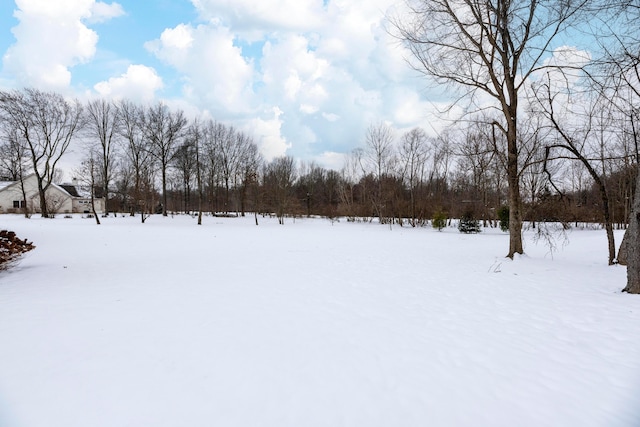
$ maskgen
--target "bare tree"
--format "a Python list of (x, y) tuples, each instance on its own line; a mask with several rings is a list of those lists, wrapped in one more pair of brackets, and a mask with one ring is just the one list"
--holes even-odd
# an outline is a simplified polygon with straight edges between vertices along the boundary
[(489, 198), (491, 187), (491, 166), (496, 160), (496, 152), (485, 122), (476, 121), (463, 130), (460, 141), (457, 145), (457, 150), (459, 173), (464, 176), (467, 182), (463, 183), (465, 198), (465, 207), (461, 215), (468, 215), (474, 219), (482, 219), (485, 227), (489, 218)]
[(24, 184), (24, 178), (31, 168), (29, 165), (29, 153), (26, 145), (16, 128), (9, 126), (5, 123), (4, 129), (0, 129), (4, 135), (4, 139), (0, 147), (0, 166), (1, 174), (7, 177), (13, 181), (20, 181), (20, 186), (22, 195), (22, 199), (19, 203), (26, 218), (29, 218), (31, 214), (26, 201), (27, 196)]
[(104, 210), (104, 216), (108, 215), (109, 211), (109, 186), (112, 180), (114, 171), (114, 151), (116, 147), (116, 140), (120, 134), (121, 119), (120, 114), (120, 109), (114, 104), (103, 99), (97, 99), (88, 102), (86, 107), (87, 125), (86, 129), (88, 136), (97, 139), (100, 157), (91, 156), (91, 162), (100, 162), (91, 166), (100, 169), (100, 173), (99, 180), (102, 186), (102, 194), (105, 199)]
[(128, 165), (132, 171), (133, 177), (133, 199), (131, 216), (135, 215), (136, 208), (140, 211), (141, 219), (143, 224), (151, 211), (151, 205), (150, 194), (153, 190), (153, 177), (155, 166), (155, 162), (151, 154), (149, 143), (145, 138), (143, 124), (144, 108), (129, 101), (124, 100), (118, 103), (118, 108), (120, 112), (121, 124), (120, 132), (125, 145), (124, 150)]
[(2, 138), (0, 141), (0, 176), (6, 177), (13, 181), (18, 181), (29, 169), (29, 161), (27, 148), (20, 136), (18, 130), (7, 125), (0, 129), (2, 133)]
[(227, 131), (226, 126), (213, 120), (209, 120), (203, 124), (202, 131), (202, 140), (203, 170), (205, 171), (208, 193), (209, 209), (213, 214), (218, 210), (217, 199), (217, 189), (223, 181), (222, 174), (221, 158), (219, 150), (220, 141), (225, 138)]
[(349, 221), (355, 221), (358, 214), (356, 207), (356, 184), (359, 179), (361, 171), (360, 165), (361, 149), (356, 149), (345, 157), (344, 165), (340, 173), (340, 177), (338, 189), (339, 198), (347, 217)]
[(0, 92), (0, 109), (4, 123), (15, 130), (27, 148), (31, 162), (32, 169), (37, 181), (41, 215), (46, 218), (52, 214), (47, 203), (46, 191), (53, 182), (59, 160), (66, 152), (71, 142), (83, 125), (82, 105), (76, 100), (67, 102), (61, 95), (51, 92), (44, 92), (36, 89), (28, 88), (21, 91), (5, 92)]
[(192, 129), (188, 129), (185, 139), (177, 148), (173, 157), (172, 163), (174, 167), (176, 178), (181, 188), (182, 199), (181, 202), (182, 205), (181, 210), (185, 212), (191, 211), (191, 196), (194, 179), (197, 180), (198, 164), (198, 157), (196, 141), (191, 134)]
[(430, 152), (429, 140), (423, 129), (419, 128), (415, 128), (403, 135), (399, 151), (399, 155), (402, 165), (402, 175), (409, 189), (410, 201), (409, 209), (410, 211), (410, 223), (414, 228), (418, 223), (418, 217), (424, 217), (418, 214), (417, 203), (417, 194), (419, 187), (424, 183), (426, 164), (429, 158)]
[[(601, 106), (600, 99), (591, 100), (587, 99), (579, 104), (587, 106), (585, 111), (581, 112), (582, 117), (575, 129), (571, 129), (566, 123), (572, 120), (566, 120), (566, 114), (574, 114), (569, 108), (570, 102), (558, 102), (561, 93), (553, 90), (553, 84), (549, 76), (546, 82), (542, 82), (537, 88), (536, 95), (542, 113), (550, 123), (556, 137), (555, 142), (546, 145), (545, 163), (553, 149), (561, 149), (567, 152), (569, 159), (578, 160), (585, 168), (598, 188), (601, 202), (601, 211), (608, 242), (608, 264), (612, 266), (615, 262), (616, 249), (611, 216), (610, 202), (605, 180), (605, 161), (612, 156), (603, 154), (604, 145), (599, 133), (601, 125), (598, 121), (598, 111)], [(561, 107), (565, 111), (558, 111)]]
[[(75, 171), (79, 182), (89, 189), (91, 210), (97, 225), (101, 224), (95, 205), (95, 194), (97, 183), (97, 178), (101, 172), (99, 166), (98, 156), (94, 148), (95, 147), (89, 147), (84, 158), (81, 163), (80, 167)], [(105, 199), (105, 205), (106, 203), (106, 197)]]
[(391, 173), (393, 167), (394, 155), (394, 133), (392, 128), (384, 123), (379, 123), (370, 126), (367, 130), (365, 142), (363, 170), (371, 174), (375, 182), (375, 191), (370, 195), (373, 208), (381, 224), (386, 223), (386, 217), (385, 206), (388, 201), (385, 197), (384, 187), (385, 177)]
[(244, 136), (236, 131), (233, 127), (226, 127), (226, 132), (220, 136), (223, 136), (217, 139), (217, 151), (219, 158), (222, 177), (224, 185), (224, 212), (227, 213), (231, 210), (230, 201), (231, 190), (238, 173), (242, 153), (241, 146)]
[(296, 171), (294, 159), (290, 155), (276, 158), (266, 166), (264, 177), (264, 184), (267, 188), (272, 198), (272, 202), (277, 217), (280, 224), (284, 224), (284, 218), (287, 213), (290, 206), (292, 189), (296, 176)]
[(507, 139), (507, 171), (509, 191), (510, 220), (509, 224), (510, 238), (508, 257), (523, 253), (522, 236), (522, 214), (518, 159), (520, 149), (517, 136), (518, 120), (518, 108), (521, 92), (529, 76), (543, 65), (544, 56), (548, 53), (553, 40), (569, 26), (586, 1), (552, 0), (540, 0), (525, 2), (506, 0), (407, 0), (408, 18), (390, 17), (391, 23), (401, 41), (412, 55), (414, 69), (442, 83), (466, 89), (470, 97), (479, 91), (493, 99), (496, 107), (501, 113), (501, 119), (495, 123)]
[(640, 115), (640, 56), (639, 52), (640, 44), (640, 37), (638, 33), (638, 24), (640, 16), (640, 6), (636, 1), (630, 2), (621, 0), (614, 5), (621, 7), (616, 28), (615, 47), (607, 49), (604, 62), (610, 71), (604, 75), (615, 84), (603, 85), (609, 89), (614, 88), (613, 97), (609, 91), (611, 102), (628, 118), (627, 125), (632, 143), (636, 169), (635, 190), (629, 218), (629, 226), (626, 232), (620, 251), (626, 251), (627, 267), (627, 285), (622, 291), (635, 294), (640, 294), (640, 169), (638, 119)]
[(204, 196), (203, 191), (202, 170), (203, 166), (201, 162), (201, 148), (203, 136), (203, 129), (200, 121), (196, 119), (189, 126), (186, 132), (185, 145), (191, 146), (193, 150), (195, 158), (195, 169), (198, 198), (198, 215), (197, 224), (202, 225), (203, 202)]
[(143, 118), (143, 125), (144, 133), (150, 144), (151, 150), (151, 154), (155, 157), (159, 164), (161, 174), (162, 192), (162, 215), (167, 217), (167, 172), (176, 150), (179, 141), (187, 124), (187, 121), (182, 110), (171, 111), (167, 105), (158, 102), (157, 104), (146, 109)]
[(442, 211), (445, 207), (445, 195), (450, 177), (450, 172), (452, 167), (453, 147), (453, 139), (450, 129), (439, 134), (434, 143), (434, 148), (431, 162), (432, 166), (429, 172), (427, 184), (433, 200), (435, 210)]
[[(240, 205), (241, 215), (245, 217), (246, 204), (249, 190), (253, 189), (255, 193), (255, 186), (258, 182), (258, 175), (260, 167), (263, 163), (263, 159), (259, 151), (257, 146), (250, 137), (243, 135), (239, 141), (241, 154), (239, 164), (238, 175), (240, 178), (240, 182), (238, 185), (240, 188)], [(254, 206), (254, 215), (258, 206)]]
[(627, 273), (627, 283), (623, 291), (634, 294), (640, 294), (640, 173), (636, 173), (636, 186), (633, 204), (629, 222), (629, 227), (625, 237), (626, 241)]

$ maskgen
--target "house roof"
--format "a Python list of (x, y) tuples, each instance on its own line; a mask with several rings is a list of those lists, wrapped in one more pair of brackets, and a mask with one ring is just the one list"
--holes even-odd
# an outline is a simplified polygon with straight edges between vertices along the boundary
[[(65, 193), (72, 197), (77, 198), (86, 198), (90, 197), (90, 193), (81, 191), (83, 190), (71, 184), (65, 184), (61, 185), (52, 183), (51, 187), (56, 189), (61, 192)], [(11, 186), (18, 185), (21, 181), (0, 181), (0, 191), (3, 191)], [(25, 180), (32, 178), (35, 174), (30, 174), (22, 179)]]
[(15, 183), (15, 181), (0, 181), (0, 190), (1, 190)]
[(58, 186), (74, 197), (81, 197), (78, 193), (77, 189), (76, 188), (74, 185), (66, 184), (61, 184)]
[[(51, 184), (51, 187), (57, 190), (67, 194), (73, 198), (88, 199), (91, 197), (91, 187), (83, 185), (78, 185), (66, 183), (64, 184)], [(0, 191), (3, 191), (7, 188), (20, 184), (20, 181), (0, 181)], [(24, 177), (23, 180), (33, 179), (35, 176), (35, 174), (31, 174)], [(102, 197), (101, 191), (96, 191), (94, 196), (98, 199)], [(96, 190), (100, 190), (97, 187)]]

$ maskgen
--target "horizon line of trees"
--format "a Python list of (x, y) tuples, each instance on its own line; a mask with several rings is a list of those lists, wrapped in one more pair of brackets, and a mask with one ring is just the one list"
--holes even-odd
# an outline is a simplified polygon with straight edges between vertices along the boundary
[[(509, 205), (504, 136), (495, 130), (494, 118), (485, 114), (458, 123), (436, 137), (429, 136), (418, 127), (397, 137), (393, 128), (383, 122), (372, 124), (365, 133), (363, 146), (346, 155), (344, 167), (339, 171), (326, 169), (313, 162), (299, 162), (287, 155), (266, 162), (249, 134), (214, 120), (188, 120), (182, 110), (173, 110), (161, 102), (147, 106), (124, 100), (113, 102), (98, 98), (83, 104), (65, 99), (57, 93), (28, 88), (18, 91), (0, 92), (0, 174), (16, 181), (34, 172), (43, 194), (55, 178), (58, 162), (74, 139), (81, 141), (84, 159), (73, 175), (96, 191), (92, 195), (107, 196), (106, 212), (117, 211), (140, 215), (142, 223), (150, 213), (207, 211), (216, 214), (274, 213), (282, 222), (286, 216), (317, 215), (393, 223), (417, 226), (428, 225), (435, 214), (458, 218), (469, 215), (487, 226), (497, 226), (499, 208)], [(525, 221), (597, 222), (605, 224), (601, 190), (605, 187), (609, 225), (622, 228), (627, 223), (634, 190), (636, 139), (632, 122), (605, 103), (594, 102), (588, 114), (569, 116), (568, 110), (560, 121), (543, 109), (531, 110), (528, 126), (521, 126), (518, 136), (523, 164), (520, 176)], [(559, 146), (562, 127), (568, 122), (584, 132), (578, 156), (556, 155), (551, 151)], [(45, 194), (41, 195), (42, 216), (50, 216)], [(589, 176), (589, 168), (595, 170), (598, 181)], [(584, 120), (589, 121), (589, 131), (585, 133)], [(615, 145), (606, 139), (615, 136)]]

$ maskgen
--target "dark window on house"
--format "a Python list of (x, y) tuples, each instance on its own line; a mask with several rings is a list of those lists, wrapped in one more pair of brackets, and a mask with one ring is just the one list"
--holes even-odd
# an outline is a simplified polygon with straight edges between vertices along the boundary
[(23, 201), (13, 201), (13, 208), (24, 208), (25, 206), (25, 202)]

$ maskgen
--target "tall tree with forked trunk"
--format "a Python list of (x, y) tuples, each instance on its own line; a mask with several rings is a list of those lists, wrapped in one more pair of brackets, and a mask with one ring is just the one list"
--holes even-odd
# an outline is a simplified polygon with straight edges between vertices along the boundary
[(171, 110), (165, 103), (159, 103), (146, 109), (143, 116), (143, 127), (145, 136), (150, 143), (151, 153), (155, 158), (160, 166), (162, 187), (162, 215), (167, 217), (167, 171), (174, 156), (180, 140), (187, 125), (187, 121), (182, 110)]
[(507, 171), (510, 213), (509, 224), (510, 239), (508, 257), (523, 253), (522, 234), (522, 206), (519, 177), (518, 109), (525, 82), (534, 72), (542, 67), (555, 39), (570, 27), (581, 10), (588, 4), (589, 0), (538, 0), (524, 1), (502, 0), (406, 0), (407, 14), (390, 17), (390, 22), (399, 39), (411, 54), (411, 64), (418, 71), (440, 83), (447, 84), (463, 89), (473, 105), (475, 97), (479, 92), (489, 96), (500, 115), (495, 125), (505, 136), (507, 143)]
[(121, 121), (120, 111), (115, 104), (104, 99), (98, 99), (87, 102), (86, 110), (86, 121), (87, 125), (86, 130), (90, 138), (97, 140), (97, 144), (99, 156), (95, 156), (95, 150), (91, 152), (94, 154), (90, 159), (93, 163), (92, 168), (99, 169), (100, 174), (94, 175), (98, 177), (102, 187), (102, 194), (105, 199), (104, 214), (108, 215), (109, 185), (112, 179), (114, 164), (114, 152), (116, 145), (117, 138), (119, 137)]

